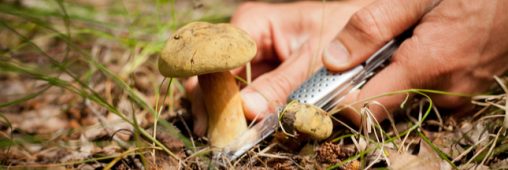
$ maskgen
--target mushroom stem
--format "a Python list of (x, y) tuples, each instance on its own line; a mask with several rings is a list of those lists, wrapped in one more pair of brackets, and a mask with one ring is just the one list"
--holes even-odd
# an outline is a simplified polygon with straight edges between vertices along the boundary
[(241, 97), (239, 90), (234, 77), (229, 71), (220, 72), (201, 75), (198, 76), (200, 88), (202, 89), (205, 106), (208, 113), (208, 137), (212, 147), (223, 148), (232, 141), (239, 135), (247, 130), (247, 123), (244, 116)]

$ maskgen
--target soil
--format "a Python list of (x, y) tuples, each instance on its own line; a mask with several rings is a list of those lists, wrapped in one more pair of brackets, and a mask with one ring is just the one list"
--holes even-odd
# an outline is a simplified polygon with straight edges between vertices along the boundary
[(330, 142), (325, 142), (316, 149), (317, 156), (317, 160), (320, 162), (325, 163), (330, 163), (334, 164), (339, 162), (343, 159), (349, 157), (353, 152), (342, 148), (339, 144), (334, 144)]

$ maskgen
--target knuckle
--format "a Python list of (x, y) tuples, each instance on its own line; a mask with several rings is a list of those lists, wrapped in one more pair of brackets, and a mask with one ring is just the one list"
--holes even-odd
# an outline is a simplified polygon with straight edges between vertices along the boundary
[(385, 32), (383, 31), (377, 18), (373, 14), (372, 10), (368, 8), (366, 8), (356, 12), (351, 18), (349, 22), (347, 27), (361, 36), (365, 37), (367, 39), (378, 41), (382, 41), (386, 40), (387, 36), (389, 38)]
[(432, 88), (437, 87), (439, 82), (443, 82), (448, 80), (453, 71), (452, 64), (446, 61), (446, 57), (436, 48), (426, 45), (422, 41), (417, 35), (413, 35), (411, 38), (403, 42), (394, 57), (393, 62), (398, 64), (406, 73), (409, 80), (414, 87), (423, 88)]

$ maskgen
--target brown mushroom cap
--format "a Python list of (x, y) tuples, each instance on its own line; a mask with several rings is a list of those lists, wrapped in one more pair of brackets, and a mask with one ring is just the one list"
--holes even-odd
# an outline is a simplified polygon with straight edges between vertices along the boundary
[(169, 77), (184, 77), (203, 74), (226, 71), (240, 66), (250, 61), (255, 56), (257, 48), (255, 42), (250, 38), (246, 32), (229, 24), (212, 24), (204, 22), (193, 22), (179, 29), (168, 39), (159, 59), (159, 70), (162, 75)]

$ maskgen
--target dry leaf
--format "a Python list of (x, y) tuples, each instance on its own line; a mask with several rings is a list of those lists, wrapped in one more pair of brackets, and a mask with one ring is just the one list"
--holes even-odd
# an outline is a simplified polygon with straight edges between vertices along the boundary
[(388, 157), (390, 164), (389, 168), (395, 170), (404, 170), (408, 169), (417, 170), (426, 170), (430, 169), (435, 170), (442, 169), (440, 170), (451, 169), (447, 162), (441, 160), (437, 154), (432, 149), (428, 144), (424, 142), (420, 142), (420, 149), (418, 154), (416, 155), (407, 152), (401, 153), (392, 150), (388, 150)]

